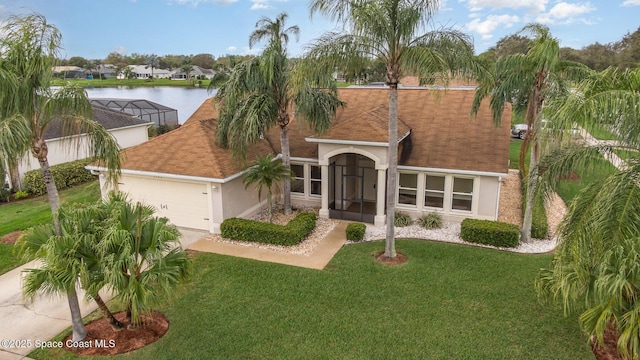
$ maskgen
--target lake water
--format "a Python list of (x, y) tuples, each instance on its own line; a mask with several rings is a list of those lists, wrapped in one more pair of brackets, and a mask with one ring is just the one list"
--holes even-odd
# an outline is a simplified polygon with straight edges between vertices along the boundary
[(206, 99), (215, 95), (215, 89), (211, 94), (204, 88), (168, 87), (132, 87), (122, 86), (120, 87), (102, 87), (86, 88), (89, 98), (109, 98), (132, 99), (145, 99), (178, 110), (179, 124), (183, 124)]

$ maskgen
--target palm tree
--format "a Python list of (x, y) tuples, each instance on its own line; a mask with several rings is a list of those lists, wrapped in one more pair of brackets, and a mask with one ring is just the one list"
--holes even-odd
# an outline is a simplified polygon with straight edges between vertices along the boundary
[(582, 329), (592, 336), (598, 344), (602, 345), (605, 330), (610, 327), (619, 335), (617, 347), (620, 353), (631, 358), (637, 358), (640, 354), (640, 323), (637, 318), (640, 307), (640, 270), (639, 266), (640, 236), (640, 114), (640, 68), (622, 71), (612, 68), (599, 73), (594, 73), (581, 82), (577, 89), (561, 102), (551, 104), (552, 122), (577, 123), (587, 128), (594, 125), (611, 128), (617, 133), (618, 141), (616, 145), (575, 146), (567, 145), (542, 158), (540, 163), (545, 169), (540, 182), (554, 190), (558, 185), (559, 179), (577, 169), (588, 167), (595, 162), (611, 157), (623, 149), (630, 158), (614, 172), (599, 182), (591, 184), (581, 191), (569, 205), (567, 213), (559, 229), (559, 242), (550, 268), (541, 270), (536, 283), (539, 294), (550, 297), (562, 303), (566, 312), (581, 311), (579, 319)]
[(560, 48), (558, 40), (552, 37), (547, 27), (539, 24), (529, 24), (520, 31), (532, 33), (534, 37), (527, 54), (516, 54), (504, 56), (498, 59), (495, 65), (492, 77), (484, 77), (480, 83), (474, 99), (473, 112), (478, 110), (481, 100), (487, 96), (491, 96), (490, 106), (493, 112), (494, 122), (499, 126), (505, 102), (511, 102), (516, 112), (523, 113), (528, 130), (520, 151), (520, 171), (527, 184), (525, 210), (521, 235), (521, 241), (526, 242), (530, 241), (531, 237), (532, 214), (537, 185), (538, 176), (535, 172), (525, 173), (525, 155), (529, 148), (531, 152), (529, 169), (535, 169), (540, 156), (541, 138), (540, 134), (543, 106), (545, 101), (554, 97), (561, 96), (569, 91), (566, 81), (570, 79), (578, 79), (589, 71), (587, 67), (578, 63), (560, 60)]
[(358, 71), (371, 60), (381, 60), (386, 66), (385, 84), (389, 87), (389, 135), (386, 210), (386, 243), (384, 256), (388, 258), (396, 258), (394, 224), (395, 205), (397, 188), (397, 154), (398, 98), (397, 87), (403, 71), (418, 76), (422, 79), (440, 78), (446, 83), (450, 76), (458, 75), (477, 68), (470, 38), (461, 32), (447, 28), (426, 32), (426, 26), (440, 5), (440, 0), (390, 0), (368, 1), (334, 0), (313, 0), (310, 7), (311, 13), (319, 12), (350, 28), (350, 32), (329, 32), (320, 37), (306, 56), (327, 65), (331, 68), (353, 73)]
[(126, 306), (127, 318), (130, 328), (137, 328), (140, 324), (140, 316), (142, 312), (150, 310), (161, 301), (170, 296), (173, 290), (189, 274), (190, 260), (179, 244), (180, 233), (175, 226), (168, 224), (168, 218), (153, 217), (155, 209), (140, 203), (133, 204), (115, 197), (110, 197), (105, 205), (112, 217), (111, 224), (106, 230), (99, 247), (103, 257), (103, 265), (106, 270), (106, 284)]
[(101, 238), (101, 232), (106, 222), (108, 213), (96, 206), (74, 207), (64, 207), (58, 208), (58, 215), (61, 225), (62, 235), (56, 235), (52, 224), (47, 224), (27, 230), (20, 238), (17, 243), (17, 248), (25, 260), (39, 260), (43, 265), (39, 268), (26, 270), (23, 285), (25, 295), (31, 299), (40, 292), (51, 295), (67, 291), (71, 287), (76, 287), (76, 279), (80, 278), (81, 287), (86, 291), (87, 297), (94, 300), (113, 329), (117, 331), (123, 329), (123, 325), (114, 317), (99, 294), (100, 290), (105, 286), (105, 279), (101, 256), (96, 248)]
[(188, 64), (185, 64), (181, 66), (180, 70), (186, 74), (186, 78), (187, 80), (190, 79), (190, 74), (194, 69), (192, 65)]
[(274, 155), (270, 154), (266, 156), (260, 156), (254, 161), (253, 166), (249, 168), (244, 179), (245, 189), (254, 183), (258, 191), (258, 196), (261, 198), (263, 188), (267, 189), (268, 208), (269, 220), (272, 223), (273, 193), (274, 187), (277, 193), (280, 189), (279, 184), (287, 180), (292, 176), (290, 168), (285, 166), (281, 158), (274, 159)]
[(145, 68), (151, 68), (151, 79), (154, 79), (154, 69), (158, 67), (160, 62), (160, 58), (155, 54), (151, 54), (144, 57), (144, 62)]
[[(89, 153), (108, 167), (109, 180), (114, 181), (120, 170), (119, 146), (116, 141), (103, 126), (91, 119), (91, 106), (83, 89), (72, 85), (66, 85), (56, 89), (50, 87), (53, 76), (53, 67), (61, 42), (61, 35), (56, 27), (48, 23), (42, 15), (34, 14), (22, 17), (13, 16), (9, 18), (0, 31), (4, 34), (0, 41), (0, 153), (11, 159), (18, 159), (30, 152), (38, 161), (42, 172), (52, 213), (55, 233), (60, 236), (61, 230), (57, 215), (60, 199), (48, 162), (48, 147), (44, 137), (48, 128), (55, 124), (61, 128), (64, 136), (70, 138), (69, 147), (80, 146), (71, 136), (84, 132), (89, 138)], [(85, 332), (74, 287), (68, 287), (67, 292), (72, 318), (74, 339), (83, 339)]]
[[(294, 68), (289, 62), (286, 52), (286, 46), (290, 35), (296, 35), (300, 32), (297, 26), (285, 28), (287, 13), (282, 13), (273, 21), (263, 16), (256, 24), (257, 29), (251, 34), (249, 42), (251, 47), (263, 39), (268, 38), (268, 44), (261, 56), (248, 60), (237, 65), (226, 82), (220, 87), (216, 96), (219, 106), (219, 118), (216, 136), (220, 145), (231, 148), (234, 154), (244, 156), (248, 145), (260, 141), (267, 130), (277, 125), (280, 131), (280, 141), (283, 165), (290, 169), (290, 152), (288, 132), (288, 126), (291, 120), (289, 111), (294, 110), (296, 117), (310, 125), (317, 133), (327, 129), (338, 107), (342, 105), (337, 96), (336, 84), (327, 73), (321, 76), (305, 77), (301, 75), (302, 66)], [(289, 179), (285, 179), (283, 187), (284, 213), (291, 213), (291, 185)]]

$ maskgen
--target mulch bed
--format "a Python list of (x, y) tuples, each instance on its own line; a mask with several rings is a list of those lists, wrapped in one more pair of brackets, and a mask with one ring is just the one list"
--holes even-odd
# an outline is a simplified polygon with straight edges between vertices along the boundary
[(615, 332), (611, 327), (606, 327), (604, 334), (604, 342), (603, 346), (599, 347), (595, 346), (595, 339), (592, 340), (592, 350), (597, 360), (622, 360), (626, 359), (622, 357), (617, 350), (617, 342), (618, 338)]
[(397, 265), (405, 263), (408, 259), (409, 258), (405, 255), (401, 253), (397, 252), (395, 258), (391, 258), (384, 256), (384, 252), (379, 252), (375, 257), (377, 261), (386, 265)]
[(67, 336), (63, 341), (66, 350), (79, 355), (112, 355), (126, 353), (141, 348), (154, 342), (161, 338), (168, 330), (169, 326), (169, 322), (162, 313), (156, 312), (141, 316), (141, 320), (144, 324), (138, 329), (128, 331), (125, 312), (121, 312), (114, 315), (118, 321), (124, 324), (125, 328), (120, 331), (114, 331), (109, 324), (103, 317), (86, 324), (87, 337), (75, 347), (67, 347), (67, 341), (71, 339), (71, 335)]
[(21, 235), (22, 231), (15, 231), (4, 235), (0, 240), (0, 242), (4, 244), (11, 245), (15, 244), (15, 243), (19, 237)]

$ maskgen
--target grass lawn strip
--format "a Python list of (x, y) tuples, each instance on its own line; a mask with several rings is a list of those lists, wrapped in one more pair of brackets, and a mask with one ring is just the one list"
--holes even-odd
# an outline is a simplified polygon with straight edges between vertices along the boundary
[[(34, 198), (0, 204), (0, 237), (13, 231), (24, 230), (31, 227), (51, 221), (51, 212), (48, 200), (47, 195), (43, 195)], [(67, 189), (60, 190), (61, 203), (89, 203), (94, 202), (100, 199), (100, 192), (98, 180)], [(0, 244), (0, 275), (22, 264), (12, 253), (14, 245)]]
[[(565, 318), (561, 310), (538, 303), (533, 284), (538, 269), (551, 263), (551, 255), (522, 255), (472, 247), (416, 240), (398, 240), (398, 251), (408, 255), (409, 261), (402, 265), (390, 267), (377, 263), (372, 255), (384, 249), (382, 241), (345, 246), (323, 271), (312, 270), (213, 254), (200, 254), (196, 257), (194, 279), (161, 309), (170, 321), (169, 332), (157, 342), (137, 351), (114, 358), (141, 359), (207, 358), (216, 359), (274, 358), (280, 359), (338, 358), (361, 359), (415, 358), (420, 359), (588, 359), (593, 357), (575, 316)], [(28, 355), (36, 359), (73, 359), (78, 358), (63, 350), (38, 350)]]

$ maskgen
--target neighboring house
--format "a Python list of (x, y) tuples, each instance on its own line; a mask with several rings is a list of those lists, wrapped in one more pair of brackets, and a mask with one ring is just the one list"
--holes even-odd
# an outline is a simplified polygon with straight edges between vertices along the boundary
[[(420, 88), (407, 88), (398, 90), (399, 106), (398, 146), (399, 150), (397, 209), (417, 217), (430, 212), (438, 212), (448, 221), (460, 221), (467, 217), (496, 220), (501, 181), (508, 173), (510, 106), (505, 110), (500, 128), (494, 126), (488, 101), (483, 102), (476, 118), (469, 117), (474, 95), (473, 89), (444, 91)], [(251, 216), (265, 204), (266, 198), (259, 199), (252, 186), (246, 190), (243, 181), (245, 164), (231, 156), (231, 151), (215, 145), (216, 113), (210, 98), (178, 129), (125, 151), (125, 158), (117, 190), (128, 193), (131, 198), (151, 205), (178, 226), (219, 232), (222, 221), (227, 218)], [(319, 207), (319, 216), (384, 224), (388, 136), (388, 89), (368, 87), (339, 89), (339, 96), (347, 105), (339, 110), (330, 129), (322, 135), (315, 135), (293, 118), (289, 126), (292, 169), (296, 176), (292, 179), (292, 204)], [(249, 148), (247, 164), (258, 154), (280, 153), (279, 131), (276, 127), (264, 135), (261, 142)], [(93, 165), (86, 168), (99, 172), (106, 170)]]
[(109, 79), (116, 78), (116, 69), (115, 65), (109, 64), (99, 64), (95, 70), (96, 72), (100, 73), (103, 79)]
[(85, 70), (80, 67), (76, 66), (54, 66), (53, 69), (53, 75), (56, 77), (64, 77), (65, 79), (84, 78), (85, 74), (84, 75)]
[[(128, 114), (116, 111), (100, 106), (92, 105), (93, 119), (104, 126), (113, 136), (117, 141), (121, 148), (127, 148), (144, 142), (148, 140), (147, 128), (152, 124), (147, 121), (142, 120)], [(63, 138), (61, 134), (61, 129), (55, 122), (50, 125), (45, 135), (45, 139), (48, 146), (48, 160), (50, 165), (55, 165), (81, 159), (87, 158), (89, 153), (86, 143), (87, 134), (80, 134), (69, 137)], [(24, 174), (30, 170), (39, 169), (39, 162), (29, 153), (18, 163), (18, 171), (20, 179), (24, 179)]]
[[(215, 73), (212, 69), (208, 69), (193, 65), (193, 71), (190, 72), (189, 75), (190, 78), (200, 78), (204, 77), (206, 79), (212, 79)], [(178, 80), (186, 80), (188, 75), (179, 68), (174, 70), (171, 75), (171, 79)]]
[[(153, 73), (151, 67), (146, 65), (128, 65), (128, 66), (137, 79), (145, 79), (153, 77), (157, 79), (162, 78), (171, 78), (171, 73), (169, 70), (157, 68), (153, 68)], [(124, 74), (120, 73), (117, 77), (119, 79), (124, 79)]]
[(130, 114), (139, 118), (147, 122), (151, 122), (157, 126), (167, 126), (172, 129), (179, 125), (178, 110), (144, 99), (133, 99), (111, 98), (91, 98), (90, 102), (94, 105), (104, 106), (113, 110)]

